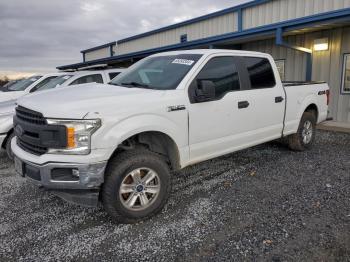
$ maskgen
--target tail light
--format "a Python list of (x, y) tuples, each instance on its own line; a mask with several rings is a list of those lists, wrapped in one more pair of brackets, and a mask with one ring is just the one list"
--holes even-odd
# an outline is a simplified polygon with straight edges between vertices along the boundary
[(326, 91), (327, 101), (327, 105), (329, 105), (330, 99), (330, 90), (328, 90)]

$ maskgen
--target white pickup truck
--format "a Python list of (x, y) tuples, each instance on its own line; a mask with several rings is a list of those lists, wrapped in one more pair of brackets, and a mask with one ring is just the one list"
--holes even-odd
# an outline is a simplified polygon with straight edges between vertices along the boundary
[(171, 188), (171, 172), (190, 165), (269, 141), (286, 137), (292, 150), (306, 150), (314, 143), (316, 124), (325, 120), (327, 116), (329, 88), (325, 83), (282, 84), (274, 61), (270, 55), (252, 52), (225, 50), (190, 50), (162, 53), (153, 55), (138, 62), (117, 77), (109, 85), (89, 84), (81, 87), (56, 89), (51, 92), (43, 92), (19, 99), (14, 120), (16, 137), (12, 141), (16, 172), (37, 184), (54, 192), (67, 201), (88, 205), (96, 205), (100, 199), (105, 209), (116, 222), (131, 223), (148, 218), (160, 211), (167, 201)]

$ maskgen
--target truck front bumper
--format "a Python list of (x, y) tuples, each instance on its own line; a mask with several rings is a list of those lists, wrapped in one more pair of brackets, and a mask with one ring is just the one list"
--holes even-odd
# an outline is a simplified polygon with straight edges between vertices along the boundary
[(100, 187), (104, 181), (104, 174), (107, 163), (107, 161), (102, 161), (91, 163), (52, 162), (40, 164), (29, 161), (20, 156), (22, 149), (17, 146), (17, 144), (12, 141), (13, 150), (15, 157), (15, 165), (16, 173), (23, 177), (27, 178), (31, 182), (40, 187), (43, 187), (51, 191), (68, 202), (72, 202), (80, 205), (91, 206), (97, 206)]

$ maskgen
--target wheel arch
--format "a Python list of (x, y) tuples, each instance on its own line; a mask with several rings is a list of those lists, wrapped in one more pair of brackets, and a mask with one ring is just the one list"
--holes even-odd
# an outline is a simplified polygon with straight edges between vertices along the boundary
[(172, 137), (165, 133), (160, 131), (150, 130), (130, 135), (130, 136), (123, 140), (113, 152), (109, 160), (110, 161), (120, 153), (127, 150), (131, 150), (140, 147), (148, 148), (147, 149), (164, 157), (168, 164), (171, 170), (177, 170), (181, 168), (181, 162), (179, 149), (175, 141)]
[(304, 99), (300, 101), (299, 100), (300, 106), (299, 112), (297, 116), (300, 122), (301, 119), (303, 114), (306, 112), (315, 112), (316, 121), (318, 122), (319, 113), (319, 109), (317, 105), (317, 100), (315, 96), (313, 95), (309, 95)]
[(314, 103), (309, 104), (306, 108), (305, 107), (304, 113), (307, 112), (313, 113), (314, 114), (316, 118), (316, 123), (318, 120), (319, 114), (319, 110), (316, 104)]
[(12, 127), (7, 133), (7, 134), (4, 140), (1, 145), (1, 148), (5, 149), (6, 148), (6, 144), (10, 136), (14, 133), (14, 129)]

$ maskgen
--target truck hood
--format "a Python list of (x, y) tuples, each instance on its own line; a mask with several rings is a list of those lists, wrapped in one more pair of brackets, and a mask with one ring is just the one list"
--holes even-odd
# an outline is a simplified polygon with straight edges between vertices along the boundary
[(27, 93), (24, 91), (10, 91), (6, 92), (0, 92), (0, 103), (3, 102), (12, 101), (10, 100), (15, 100), (25, 95)]
[(161, 101), (160, 97), (164, 95), (165, 91), (137, 88), (129, 88), (104, 84), (99, 84), (94, 83), (90, 84), (84, 84), (77, 86), (60, 88), (31, 94), (19, 99), (18, 104), (29, 109), (42, 113), (45, 117), (60, 118), (82, 119), (89, 113), (94, 114), (107, 115), (114, 114), (118, 111), (131, 111), (146, 104), (150, 104)]

